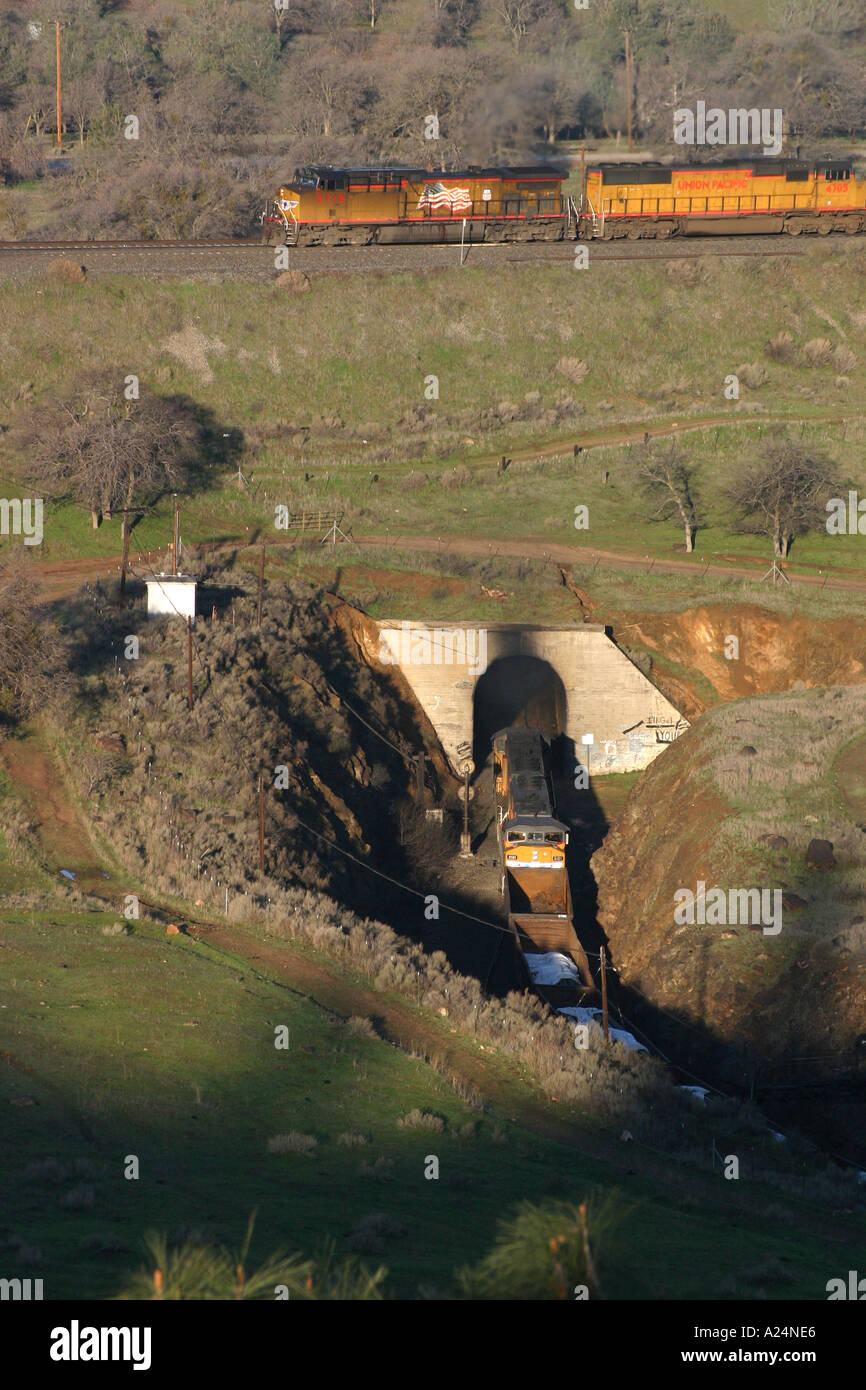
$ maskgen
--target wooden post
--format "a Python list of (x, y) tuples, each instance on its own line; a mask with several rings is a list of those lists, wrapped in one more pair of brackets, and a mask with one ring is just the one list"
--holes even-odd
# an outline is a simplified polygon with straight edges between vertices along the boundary
[(461, 857), (466, 858), (472, 857), (469, 815), (469, 792), (470, 766), (467, 760), (464, 766), (463, 801), (463, 827), (461, 835)]
[(259, 778), (259, 868), (261, 873), (264, 873), (265, 868), (264, 849), (264, 786), (263, 777), (260, 773)]
[(188, 707), (191, 711), (193, 707), (193, 665), (192, 642), (192, 619), (188, 615), (187, 623), (188, 691)]
[(600, 964), (601, 982), (603, 1025), (603, 1032), (605, 1043), (609, 1038), (608, 1017), (607, 983), (606, 976), (606, 957), (604, 945), (600, 947)]
[(120, 590), (120, 600), (122, 604), (125, 599), (129, 549), (129, 514), (128, 509), (124, 509), (122, 523), (122, 544)]
[(261, 627), (264, 571), (265, 563), (265, 545), (262, 541), (259, 572), (258, 591), (257, 626)]
[(62, 141), (61, 128), (62, 124), (61, 111), (61, 59), (60, 36), (60, 23), (57, 19), (56, 24), (56, 96), (57, 118), (57, 142), (58, 150), (62, 152)]
[(174, 513), (172, 550), (173, 552), (173, 561), (172, 566), (174, 575), (178, 575), (178, 552), (179, 530), (179, 504), (177, 494), (173, 494)]

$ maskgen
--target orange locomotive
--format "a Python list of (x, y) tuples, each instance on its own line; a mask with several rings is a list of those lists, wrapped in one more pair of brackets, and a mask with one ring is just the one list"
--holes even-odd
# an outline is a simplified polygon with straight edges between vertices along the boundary
[(587, 168), (578, 226), (580, 238), (665, 238), (675, 234), (711, 234), (783, 232), (791, 234), (838, 231), (853, 233), (866, 230), (866, 180), (852, 169), (850, 160), (838, 156), (812, 160), (758, 157), (688, 165), (598, 163)]
[(316, 166), (296, 170), (291, 181), (281, 187), (262, 217), (263, 241), (305, 246), (459, 242), (561, 240), (576, 226), (576, 207), (561, 194), (566, 172), (546, 166), (511, 168), (468, 168), (462, 171), (435, 171), (405, 168), (377, 169), (340, 169)]

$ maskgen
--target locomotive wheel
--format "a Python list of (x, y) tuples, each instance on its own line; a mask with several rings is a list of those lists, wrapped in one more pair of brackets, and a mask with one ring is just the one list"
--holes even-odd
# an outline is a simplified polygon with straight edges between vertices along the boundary
[(818, 227), (818, 233), (823, 236), (827, 235), (831, 232), (832, 228), (828, 221), (822, 221)]
[(803, 229), (799, 222), (792, 221), (785, 224), (784, 231), (788, 234), (794, 236), (800, 235)]

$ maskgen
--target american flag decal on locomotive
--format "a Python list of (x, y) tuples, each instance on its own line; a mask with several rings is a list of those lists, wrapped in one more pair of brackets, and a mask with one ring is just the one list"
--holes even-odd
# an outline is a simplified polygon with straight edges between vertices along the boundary
[(429, 209), (436, 211), (448, 210), (451, 214), (472, 211), (472, 200), (468, 188), (462, 187), (447, 188), (443, 183), (425, 184), (425, 186), (418, 202), (419, 211)]

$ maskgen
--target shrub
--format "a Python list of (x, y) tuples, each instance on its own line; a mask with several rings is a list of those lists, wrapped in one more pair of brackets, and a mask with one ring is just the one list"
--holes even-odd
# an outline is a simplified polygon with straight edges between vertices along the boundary
[(476, 1266), (458, 1271), (458, 1285), (464, 1298), (475, 1300), (573, 1300), (575, 1285), (585, 1286), (591, 1298), (602, 1295), (599, 1266), (605, 1243), (613, 1226), (614, 1199), (612, 1195), (605, 1206), (549, 1201), (537, 1205), (529, 1202), (521, 1203), (512, 1217), (500, 1220), (495, 1244), (487, 1256)]
[(306, 1156), (311, 1156), (317, 1147), (318, 1140), (314, 1136), (293, 1131), (286, 1134), (273, 1136), (268, 1141), (266, 1150), (270, 1153), (296, 1153)]
[(368, 1141), (367, 1138), (363, 1133), (356, 1131), (348, 1131), (340, 1134), (337, 1138), (337, 1145), (343, 1147), (352, 1148), (365, 1147)]
[(382, 1298), (381, 1286), (387, 1276), (387, 1270), (381, 1267), (372, 1273), (352, 1259), (336, 1261), (332, 1245), (316, 1260), (277, 1251), (255, 1270), (247, 1269), (247, 1258), (253, 1227), (251, 1218), (242, 1248), (237, 1252), (196, 1241), (172, 1243), (164, 1233), (149, 1231), (144, 1240), (147, 1257), (145, 1265), (129, 1278), (118, 1297), (123, 1300), (274, 1300), (278, 1288), (285, 1287), (291, 1300), (377, 1300)]
[(589, 370), (588, 365), (580, 359), (567, 357), (563, 357), (556, 363), (556, 369), (569, 380), (575, 384), (580, 384)]
[(398, 1128), (417, 1130), (424, 1130), (436, 1132), (442, 1132), (446, 1126), (442, 1117), (426, 1111), (414, 1108), (408, 1114), (397, 1121)]
[(61, 257), (52, 260), (48, 266), (48, 273), (54, 277), (67, 283), (83, 283), (86, 278), (86, 267)]
[(735, 368), (735, 374), (741, 383), (749, 389), (758, 389), (769, 381), (769, 374), (761, 364), (755, 363), (744, 363)]
[(346, 1027), (353, 1035), (362, 1038), (374, 1038), (378, 1036), (374, 1025), (372, 1021), (369, 1017), (357, 1016), (352, 1016), (347, 1020)]
[(793, 362), (795, 355), (795, 349), (794, 340), (790, 332), (780, 330), (766, 345), (766, 354), (773, 360), (781, 364)]
[(803, 352), (808, 364), (814, 367), (826, 366), (832, 361), (833, 355), (832, 345), (827, 339), (817, 338), (807, 341), (804, 345)]
[(362, 1162), (359, 1171), (361, 1176), (371, 1178), (377, 1181), (391, 1181), (394, 1164), (392, 1159), (384, 1155), (379, 1155), (372, 1163)]
[(833, 363), (837, 371), (843, 374), (850, 373), (856, 365), (857, 361), (856, 355), (850, 347), (840, 344), (834, 350), (832, 355)]

